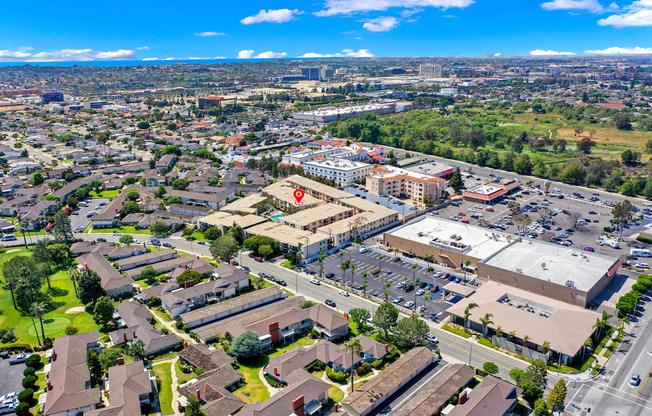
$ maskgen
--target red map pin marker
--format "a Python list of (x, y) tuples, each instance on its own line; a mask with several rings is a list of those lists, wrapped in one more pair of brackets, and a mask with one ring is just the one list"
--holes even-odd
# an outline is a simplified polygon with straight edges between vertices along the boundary
[(301, 189), (296, 189), (293, 193), (294, 196), (297, 202), (297, 205), (301, 205), (301, 202), (305, 194), (304, 191), (300, 190)]

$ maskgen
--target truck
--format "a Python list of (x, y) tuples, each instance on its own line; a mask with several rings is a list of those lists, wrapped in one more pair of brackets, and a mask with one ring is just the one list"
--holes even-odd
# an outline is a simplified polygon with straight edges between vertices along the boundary
[(620, 248), (619, 241), (615, 239), (602, 236), (600, 236), (596, 242), (596, 244), (604, 246), (608, 246), (614, 248)]
[(652, 257), (652, 251), (651, 251), (647, 249), (637, 249), (634, 248), (630, 249), (630, 254), (631, 256), (642, 257)]

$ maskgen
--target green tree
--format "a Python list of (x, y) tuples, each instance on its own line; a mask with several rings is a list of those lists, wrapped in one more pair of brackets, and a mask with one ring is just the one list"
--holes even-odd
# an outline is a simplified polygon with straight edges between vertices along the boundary
[(94, 305), (97, 300), (106, 295), (106, 293), (101, 284), (101, 278), (96, 272), (87, 268), (77, 276), (77, 280), (78, 296), (81, 302), (86, 305), (90, 304)]
[(144, 341), (139, 339), (140, 340), (133, 340), (127, 344), (125, 350), (126, 354), (132, 357), (136, 361), (141, 361), (145, 360), (146, 356), (145, 345)]
[(543, 389), (534, 383), (530, 381), (526, 381), (520, 386), (523, 390), (522, 397), (529, 403), (530, 407), (534, 407), (535, 402), (543, 397)]
[(167, 223), (163, 220), (156, 220), (150, 224), (149, 229), (153, 234), (157, 236), (161, 236), (167, 234), (169, 227)]
[(361, 308), (355, 308), (349, 311), (349, 316), (350, 320), (355, 323), (357, 327), (359, 332), (364, 332), (365, 324), (371, 318), (371, 314), (368, 310)]
[(623, 226), (633, 220), (634, 214), (633, 207), (630, 201), (626, 200), (620, 202), (616, 202), (613, 207), (611, 214), (612, 214), (613, 222), (619, 225), (619, 239), (622, 239)]
[(550, 393), (548, 394), (547, 401), (553, 411), (557, 411), (561, 412), (564, 408), (564, 404), (567, 394), (567, 390), (566, 385), (563, 379), (560, 379), (553, 387)]
[(457, 168), (456, 168), (450, 180), (449, 181), (449, 185), (453, 188), (456, 193), (459, 193), (460, 190), (464, 189), (464, 181), (463, 181), (459, 167)]
[(138, 190), (134, 189), (132, 189), (127, 192), (126, 199), (130, 201), (138, 201), (139, 197), (140, 199), (140, 194)]
[(547, 382), (547, 370), (546, 363), (542, 360), (536, 360), (525, 370), (525, 378), (529, 381), (533, 383), (542, 389), (542, 390), (546, 388)]
[(45, 340), (45, 337), (43, 321), (43, 316), (47, 313), (48, 309), (48, 305), (44, 302), (36, 302), (31, 305), (30, 310), (31, 315), (38, 318), (40, 322), (41, 331), (42, 335), (42, 339)]
[(534, 402), (533, 416), (550, 416), (551, 412), (550, 408), (544, 399), (540, 398)]
[(614, 117), (614, 123), (617, 129), (620, 130), (632, 130), (632, 125), (629, 114), (621, 112), (618, 112)]
[(106, 372), (111, 367), (117, 365), (117, 361), (122, 355), (122, 350), (119, 346), (115, 346), (102, 350), (99, 355), (99, 359), (102, 369)]
[(72, 242), (74, 238), (70, 222), (70, 219), (66, 213), (62, 211), (58, 211), (54, 217), (54, 226), (52, 230), (55, 241), (59, 243), (64, 243), (68, 244)]
[(172, 188), (175, 190), (185, 191), (188, 188), (189, 184), (189, 180), (185, 178), (181, 178), (174, 180), (172, 183)]
[(411, 315), (411, 316), (401, 319), (396, 325), (393, 331), (394, 337), (394, 342), (400, 347), (405, 349), (412, 348), (416, 346), (424, 345), (426, 342), (426, 336), (429, 332), (429, 328), (425, 321), (421, 319), (416, 315)]
[(231, 351), (238, 359), (251, 359), (260, 355), (261, 353), (261, 343), (257, 333), (247, 330), (232, 340)]
[(55, 265), (62, 266), (68, 264), (72, 257), (72, 253), (69, 245), (61, 243), (59, 244), (52, 244), (47, 247), (50, 257)]
[(140, 121), (142, 122), (137, 123), (137, 128), (143, 130), (147, 130), (151, 127), (149, 122), (145, 121)]
[(486, 316), (480, 318), (480, 321), (482, 325), (482, 335), (484, 338), (487, 334), (487, 326), (494, 323), (492, 322), (490, 318), (494, 316), (492, 315), (494, 314), (488, 313), (484, 315)]
[(45, 181), (45, 179), (42, 173), (38, 172), (34, 173), (34, 174), (32, 178), (32, 182), (34, 186), (37, 186), (43, 184)]
[(251, 282), (255, 289), (261, 289), (264, 287), (265, 283), (264, 279), (261, 277), (257, 275), (255, 275), (251, 278)]
[(155, 193), (155, 195), (158, 199), (159, 198), (163, 197), (167, 192), (164, 186), (163, 185), (159, 185), (159, 187)]
[(128, 234), (125, 234), (120, 237), (119, 242), (124, 245), (131, 245), (134, 241), (134, 239), (132, 235)]
[(488, 374), (495, 375), (493, 374), (498, 374), (499, 370), (498, 366), (495, 363), (491, 362), (485, 362), (483, 365), (483, 370)]
[(517, 368), (515, 368), (509, 371), (509, 373), (510, 378), (512, 378), (517, 385), (520, 385), (520, 381), (524, 378), (526, 372), (522, 370)]
[(468, 329), (468, 324), (471, 313), (471, 310), (478, 307), (477, 303), (472, 302), (467, 305), (467, 306), (464, 311), (464, 327)]
[(88, 350), (87, 355), (87, 365), (89, 369), (91, 378), (91, 387), (97, 387), (102, 379), (104, 372), (102, 368), (98, 354), (92, 350)]
[(592, 147), (596, 146), (597, 143), (589, 138), (590, 137), (583, 137), (582, 139), (577, 142), (576, 146), (578, 151), (582, 152), (586, 154), (590, 154), (591, 152)]
[(236, 239), (230, 235), (224, 235), (215, 240), (210, 248), (210, 252), (214, 259), (219, 260), (226, 262), (230, 262), (235, 256), (239, 249)]
[(158, 275), (158, 272), (151, 265), (147, 265), (140, 273), (140, 278), (141, 278), (145, 280), (147, 284), (151, 284), (155, 282)]
[(222, 232), (219, 228), (215, 227), (209, 227), (204, 233), (204, 238), (209, 241), (213, 241), (220, 237), (222, 234)]
[(397, 323), (399, 312), (397, 308), (390, 303), (385, 302), (377, 308), (373, 318), (373, 324), (378, 328), (384, 332), (384, 338), (388, 340), (388, 335), (389, 331), (393, 330)]
[(191, 281), (196, 284), (201, 283), (203, 279), (201, 274), (195, 270), (186, 270), (180, 274), (177, 278), (177, 284), (183, 287), (186, 283)]
[(188, 399), (188, 404), (185, 411), (185, 416), (206, 416), (205, 412), (201, 409), (201, 406), (196, 396), (192, 395), (190, 395)]
[(39, 263), (52, 264), (52, 259), (49, 252), (47, 242), (44, 240), (38, 240), (33, 247), (32, 252), (32, 258), (34, 262)]
[(109, 323), (113, 320), (113, 316), (115, 309), (113, 303), (109, 297), (105, 296), (99, 298), (95, 304), (94, 310), (94, 320), (98, 325), (102, 325), (103, 328), (109, 328)]

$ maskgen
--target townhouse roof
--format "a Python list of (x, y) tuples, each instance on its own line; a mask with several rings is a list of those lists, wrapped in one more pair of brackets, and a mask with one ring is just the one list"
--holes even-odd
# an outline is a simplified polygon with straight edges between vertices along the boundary
[(272, 286), (232, 298), (224, 301), (182, 314), (181, 317), (184, 322), (195, 322), (212, 316), (216, 316), (229, 311), (238, 309), (250, 304), (263, 301), (265, 299), (271, 296), (276, 296), (283, 292), (278, 287)]
[(57, 338), (54, 342), (52, 359), (49, 376), (49, 381), (53, 388), (47, 392), (43, 415), (52, 415), (100, 403), (100, 388), (89, 388), (90, 378), (90, 372), (86, 363), (88, 348), (99, 343), (99, 330), (70, 336)]
[(200, 192), (196, 192), (176, 190), (172, 190), (168, 196), (171, 197), (175, 196), (184, 199), (218, 203), (226, 201), (226, 198), (222, 196), (214, 194)]
[(98, 252), (92, 252), (78, 256), (77, 261), (86, 268), (93, 270), (100, 276), (102, 286), (106, 291), (128, 285), (133, 285), (134, 281), (131, 277), (126, 277), (119, 273), (103, 255)]
[(195, 256), (189, 255), (187, 256), (183, 256), (177, 257), (172, 259), (138, 267), (131, 269), (126, 271), (126, 274), (131, 277), (138, 277), (143, 270), (148, 266), (154, 268), (158, 272), (165, 270), (172, 270), (180, 266), (187, 265), (194, 263), (197, 259)]
[(226, 365), (232, 365), (234, 362), (233, 358), (226, 354), (223, 349), (212, 348), (204, 344), (189, 344), (185, 349), (179, 352), (179, 356), (194, 366), (199, 368), (205, 372), (207, 372)]
[(449, 416), (501, 416), (507, 413), (517, 400), (522, 393), (522, 389), (512, 384), (491, 375), (487, 375), (469, 394), (467, 400), (462, 404), (455, 407), (449, 414)]
[[(202, 405), (202, 409), (207, 416), (229, 416), (235, 414), (245, 403), (223, 387), (224, 383), (230, 381), (222, 379), (218, 369), (207, 373), (203, 374), (194, 382), (187, 385), (180, 389), (180, 393), (186, 397), (195, 396), (199, 396), (202, 402), (206, 402)], [(233, 383), (228, 383), (227, 386)]]
[(169, 249), (164, 249), (146, 253), (141, 255), (129, 257), (124, 259), (119, 260), (116, 262), (120, 268), (126, 267), (146, 261), (158, 262), (157, 260), (165, 258), (165, 257), (174, 256), (174, 258), (178, 257), (178, 253), (173, 250)]
[(108, 407), (99, 409), (85, 413), (85, 415), (92, 416), (135, 416), (141, 414), (141, 405), (139, 396), (152, 393), (152, 385), (149, 372), (144, 369), (143, 361), (136, 361), (127, 364), (119, 365), (109, 368), (109, 382), (110, 404)]
[(130, 342), (134, 340), (142, 340), (145, 345), (145, 352), (149, 355), (172, 347), (182, 341), (176, 334), (164, 334), (150, 325), (149, 321), (153, 316), (147, 307), (139, 305), (136, 301), (127, 301), (119, 304), (115, 309), (128, 327), (108, 333), (114, 344), (121, 344), (125, 342)]

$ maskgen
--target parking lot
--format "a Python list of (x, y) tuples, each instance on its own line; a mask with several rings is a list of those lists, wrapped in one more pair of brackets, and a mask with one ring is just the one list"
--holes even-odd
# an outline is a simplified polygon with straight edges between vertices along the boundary
[(402, 216), (406, 216), (415, 212), (415, 208), (409, 200), (403, 201), (397, 198), (386, 196), (379, 196), (366, 191), (357, 186), (348, 186), (343, 190), (361, 198), (366, 199), (379, 205), (395, 210)]
[(20, 393), (23, 389), (22, 385), (23, 373), (26, 367), (24, 363), (12, 365), (9, 364), (9, 358), (0, 359), (0, 374), (3, 374), (0, 378), (0, 396), (3, 396), (9, 393), (16, 392)]
[[(442, 293), (440, 289), (452, 280), (458, 279), (463, 280), (465, 276), (452, 273), (433, 265), (433, 271), (428, 271), (428, 269), (414, 264), (410, 259), (400, 258), (397, 262), (395, 255), (390, 253), (382, 254), (372, 251), (361, 253), (353, 246), (341, 251), (346, 254), (339, 258), (337, 253), (329, 256), (323, 261), (323, 277), (334, 274), (329, 280), (335, 281), (341, 284), (349, 284), (354, 288), (362, 292), (362, 272), (367, 271), (368, 277), (366, 293), (380, 299), (384, 299), (385, 281), (390, 282), (389, 293), (389, 300), (394, 301), (398, 296), (404, 299), (394, 303), (404, 308), (412, 310), (424, 305), (428, 311), (421, 311), (423, 315), (440, 319), (444, 318), (446, 309), (451, 306), (449, 302), (455, 300), (449, 295), (445, 302), (441, 299)], [(410, 283), (417, 279), (422, 282), (436, 286), (435, 291), (417, 287), (407, 292), (398, 286)], [(347, 261), (355, 265), (355, 274), (351, 283), (351, 269), (346, 270), (346, 282), (341, 281), (343, 276), (340, 264)], [(316, 276), (319, 272), (319, 262), (316, 261), (306, 265), (306, 271)], [(416, 302), (415, 306), (406, 305), (407, 302)], [(448, 279), (442, 278), (446, 273), (450, 274)], [(424, 299), (427, 294), (433, 298), (429, 300)], [(435, 277), (440, 273), (442, 277)], [(382, 271), (374, 274), (378, 270)]]
[[(541, 190), (535, 187), (530, 188), (524, 185), (522, 190), (512, 195), (513, 202), (520, 204), (520, 211), (531, 218), (533, 223), (524, 233), (526, 238), (542, 238), (543, 233), (548, 234), (548, 238), (556, 238), (558, 243), (581, 249), (588, 247), (596, 252), (617, 257), (629, 253), (628, 245), (621, 243), (621, 248), (614, 248), (596, 243), (599, 236), (604, 233), (603, 228), (610, 225), (612, 207), (608, 205), (618, 200), (614, 198), (605, 198), (600, 194), (582, 193), (583, 198), (561, 192), (552, 191), (547, 196)], [(517, 228), (509, 216), (512, 212), (508, 207), (509, 199), (493, 205), (484, 205), (464, 200), (460, 206), (450, 206), (437, 212), (438, 216), (475, 225), (486, 225), (513, 234), (517, 234)], [(544, 206), (549, 208), (553, 215), (549, 224), (537, 224), (541, 217), (536, 208)], [(639, 231), (651, 221), (644, 219), (624, 230), (623, 236), (626, 237)], [(586, 224), (574, 229), (568, 213), (578, 213), (582, 219), (587, 219)], [(465, 177), (466, 188), (485, 182), (475, 180), (476, 176)], [(562, 200), (558, 195), (564, 195)]]
[(74, 232), (78, 232), (83, 230), (90, 223), (91, 219), (87, 217), (88, 213), (92, 211), (99, 213), (103, 207), (99, 205), (108, 203), (109, 199), (107, 198), (98, 198), (94, 199), (87, 199), (88, 206), (84, 207), (79, 205), (77, 213), (70, 215), (71, 222), (71, 226)]

